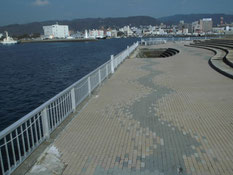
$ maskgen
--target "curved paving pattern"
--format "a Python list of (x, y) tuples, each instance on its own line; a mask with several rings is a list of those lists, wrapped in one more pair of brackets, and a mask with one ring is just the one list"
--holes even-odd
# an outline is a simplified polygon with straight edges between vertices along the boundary
[(127, 59), (110, 79), (106, 81), (81, 112), (64, 130), (58, 137), (54, 144), (62, 155), (62, 160), (67, 166), (63, 174), (110, 175), (120, 175), (138, 174), (145, 175), (206, 174), (233, 174), (232, 166), (233, 162), (233, 120), (232, 116), (233, 102), (233, 81), (219, 74), (210, 68), (207, 61), (213, 54), (208, 51), (200, 49), (184, 47), (182, 43), (169, 43), (155, 47), (174, 48), (182, 52), (172, 57), (151, 59)]

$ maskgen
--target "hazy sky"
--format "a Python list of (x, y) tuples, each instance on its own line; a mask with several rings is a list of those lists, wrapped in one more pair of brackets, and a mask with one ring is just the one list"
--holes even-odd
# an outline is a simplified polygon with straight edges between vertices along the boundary
[(172, 15), (177, 14), (204, 13), (220, 13), (233, 14), (233, 0), (0, 0), (0, 26), (15, 23), (24, 23), (36, 21), (68, 19), (68, 20), (77, 18), (98, 17), (124, 17), (131, 16), (146, 15), (154, 17), (159, 17)]

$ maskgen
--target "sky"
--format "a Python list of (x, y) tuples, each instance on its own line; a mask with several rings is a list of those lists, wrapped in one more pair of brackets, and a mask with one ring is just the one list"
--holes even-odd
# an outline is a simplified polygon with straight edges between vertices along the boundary
[(95, 18), (99, 17), (103, 18), (108, 17), (116, 17), (139, 16), (150, 16), (155, 18), (173, 15), (177, 14), (206, 13), (218, 13), (233, 14), (233, 0), (0, 0), (0, 26), (18, 23), (19, 24), (31, 22), (51, 20), (68, 20), (80, 18)]

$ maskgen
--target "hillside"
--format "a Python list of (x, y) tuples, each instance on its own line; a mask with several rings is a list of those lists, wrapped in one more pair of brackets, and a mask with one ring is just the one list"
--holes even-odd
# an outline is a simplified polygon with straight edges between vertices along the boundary
[(117, 28), (122, 27), (126, 25), (136, 26), (145, 25), (156, 25), (160, 23), (154, 18), (146, 16), (134, 16), (136, 17), (131, 17), (111, 18), (88, 18), (84, 19), (66, 20), (48, 21), (40, 22), (36, 22), (25, 24), (14, 24), (6, 26), (0, 27), (0, 33), (7, 31), (12, 35), (18, 35), (34, 33), (43, 33), (43, 29), (42, 27), (46, 25), (51, 25), (56, 23), (68, 25), (70, 30), (77, 31), (77, 30), (82, 31), (86, 29), (96, 29), (104, 27), (105, 28), (111, 27), (113, 28)]
[(152, 17), (146, 16), (123, 17), (117, 18), (88, 18), (84, 19), (64, 20), (59, 20), (39, 22), (36, 22), (24, 24), (14, 24), (6, 26), (0, 26), (0, 33), (3, 33), (4, 31), (8, 31), (10, 35), (19, 35), (37, 33), (43, 34), (43, 26), (50, 25), (57, 23), (62, 24), (69, 25), (69, 29), (75, 31), (83, 31), (86, 29), (99, 29), (103, 27), (105, 28), (105, 29), (109, 27), (114, 28), (118, 28), (122, 27), (126, 25), (136, 26), (137, 27), (141, 25), (157, 25), (161, 23), (162, 22), (169, 25), (174, 24), (178, 24), (180, 20), (184, 20), (186, 24), (187, 23), (191, 23), (195, 21), (197, 21), (203, 18), (212, 18), (213, 20), (214, 25), (219, 24), (220, 24), (220, 17), (224, 17), (224, 22), (228, 23), (232, 23), (233, 21), (233, 15), (221, 14), (189, 14), (183, 15), (185, 14), (180, 14), (178, 15), (170, 16), (159, 18), (157, 19)]

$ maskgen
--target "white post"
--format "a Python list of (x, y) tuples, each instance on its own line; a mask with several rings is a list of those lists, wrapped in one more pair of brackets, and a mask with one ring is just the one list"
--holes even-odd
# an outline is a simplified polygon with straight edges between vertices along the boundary
[(114, 55), (111, 55), (111, 72), (113, 75), (114, 71)]
[(75, 95), (75, 91), (73, 87), (71, 90), (71, 95), (72, 105), (72, 109), (74, 113), (76, 109)]
[(108, 64), (106, 64), (106, 77), (108, 77)]
[(129, 50), (129, 46), (127, 46), (127, 56), (129, 56), (130, 55)]
[(90, 97), (91, 94), (91, 88), (90, 75), (88, 78), (88, 93)]
[(101, 74), (100, 67), (98, 71), (99, 83), (99, 87), (101, 84)]
[(42, 116), (43, 130), (43, 134), (47, 140), (50, 138), (49, 127), (49, 122), (47, 112), (47, 107), (45, 107), (42, 112), (41, 114)]

